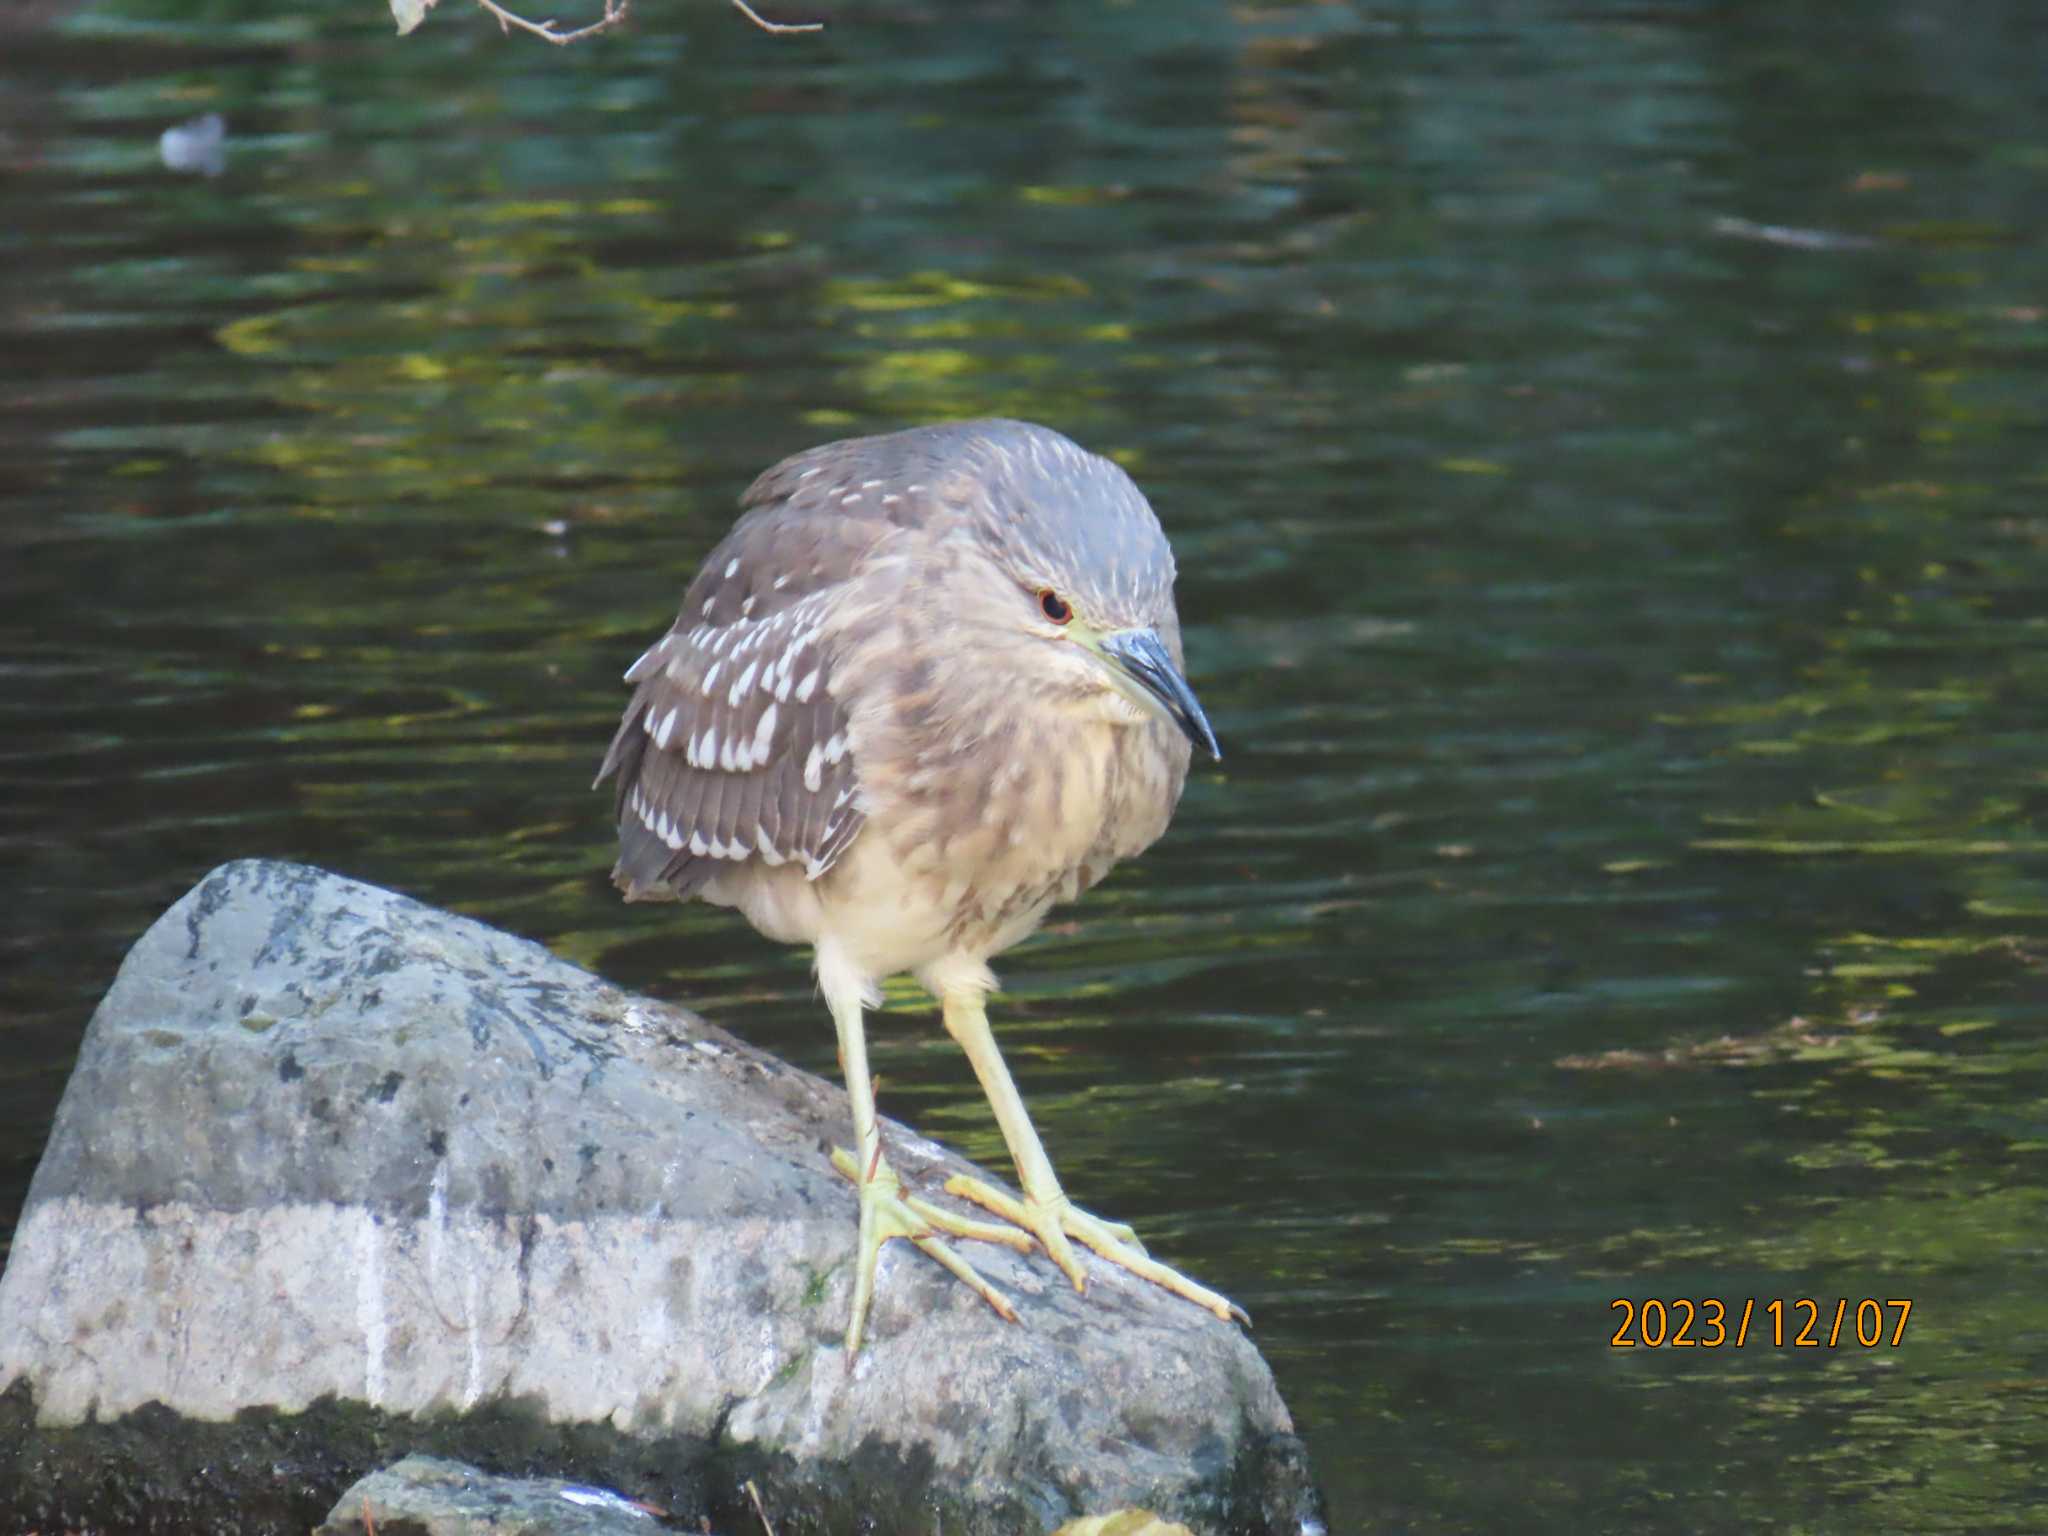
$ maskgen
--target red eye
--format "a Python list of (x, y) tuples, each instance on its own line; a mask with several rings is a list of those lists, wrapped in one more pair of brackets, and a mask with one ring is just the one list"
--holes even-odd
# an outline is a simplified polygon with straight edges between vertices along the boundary
[(1046, 617), (1055, 623), (1063, 625), (1069, 622), (1072, 616), (1072, 608), (1055, 592), (1050, 588), (1039, 591), (1038, 598), (1041, 608)]

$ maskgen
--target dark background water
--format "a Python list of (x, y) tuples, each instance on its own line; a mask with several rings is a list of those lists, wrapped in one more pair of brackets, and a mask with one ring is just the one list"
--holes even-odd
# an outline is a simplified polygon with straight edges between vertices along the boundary
[[(1190, 666), (1229, 756), (1196, 776), (1169, 838), (1007, 960), (997, 1026), (1068, 1186), (1249, 1307), (1347, 1531), (1986, 1531), (2048, 1527), (2048, 971), (2048, 436), (2048, 16), (2036, 2), (838, 5), (822, 38), (767, 39), (713, 0), (643, 0), (629, 29), (564, 52), (506, 37), (456, 0), (400, 41), (374, 2), (289, 7), (249, 0), (90, 0), (12, 9), (0, 37), (0, 1234), (13, 1222), (84, 1021), (133, 937), (214, 863), (255, 853), (316, 861), (496, 921), (829, 1073), (833, 1040), (804, 965), (719, 912), (622, 908), (609, 891), (606, 804), (585, 788), (624, 695), (617, 674), (658, 630), (754, 471), (810, 442), (942, 416), (1018, 413), (1121, 457), (1150, 493), (1179, 548)], [(1615, 1297), (1912, 1299), (1898, 1348), (1614, 1350)], [(875, 1024), (886, 1108), (985, 1161), (1003, 1154), (969, 1071), (912, 990)], [(209, 109), (230, 120), (224, 174), (179, 177), (157, 163), (160, 130)]]

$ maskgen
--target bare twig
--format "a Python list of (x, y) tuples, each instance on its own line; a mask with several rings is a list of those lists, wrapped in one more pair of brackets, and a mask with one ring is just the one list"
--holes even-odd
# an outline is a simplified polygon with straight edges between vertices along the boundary
[[(606, 0), (604, 13), (597, 22), (566, 32), (557, 30), (558, 24), (552, 19), (536, 22), (519, 15), (494, 0), (476, 0), (477, 4), (497, 20), (502, 30), (520, 29), (558, 46), (565, 46), (610, 29), (626, 20), (631, 0)], [(823, 22), (779, 23), (764, 18), (745, 0), (730, 0), (731, 4), (761, 31), (776, 35), (816, 32), (823, 29)]]
[(821, 31), (825, 25), (821, 22), (793, 23), (779, 23), (768, 21), (755, 11), (746, 0), (731, 0), (731, 4), (759, 28), (771, 34), (788, 34)]
[(518, 28), (559, 46), (564, 46), (609, 29), (623, 21), (628, 13), (630, 0), (606, 0), (604, 13), (598, 21), (568, 32), (555, 31), (557, 24), (552, 19), (537, 23), (515, 14), (492, 0), (476, 0), (479, 5), (498, 20), (502, 31)]
[[(765, 1511), (760, 1494), (752, 1479), (743, 1484), (752, 1501), (766, 1536), (775, 1536), (774, 1528)], [(740, 1), (735, 0), (736, 5)]]

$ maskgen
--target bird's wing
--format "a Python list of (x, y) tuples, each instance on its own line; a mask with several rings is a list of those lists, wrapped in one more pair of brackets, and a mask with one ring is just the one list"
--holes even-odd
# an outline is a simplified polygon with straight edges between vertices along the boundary
[(799, 863), (813, 880), (829, 869), (864, 824), (845, 711), (832, 693), (826, 623), (842, 589), (838, 583), (879, 530), (850, 521), (834, 529), (792, 528), (780, 508), (763, 508), (741, 523), (713, 553), (687, 595), (675, 627), (628, 669), (627, 680), (637, 685), (596, 782), (616, 774), (620, 853), (613, 877), (630, 899), (689, 898), (718, 870), (738, 862)]

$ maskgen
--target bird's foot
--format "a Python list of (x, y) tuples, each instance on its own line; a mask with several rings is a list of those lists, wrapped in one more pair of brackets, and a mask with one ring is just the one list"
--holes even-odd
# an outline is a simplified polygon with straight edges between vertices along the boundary
[(902, 1194), (899, 1175), (879, 1154), (865, 1172), (851, 1152), (836, 1148), (830, 1157), (834, 1167), (854, 1183), (859, 1193), (860, 1221), (853, 1304), (846, 1337), (846, 1351), (850, 1360), (859, 1350), (872, 1300), (881, 1245), (893, 1237), (909, 1240), (974, 1291), (1007, 1321), (1019, 1321), (1009, 1301), (937, 1235), (941, 1232), (959, 1238), (1000, 1243), (1026, 1253), (1032, 1241), (1014, 1228), (958, 1216), (919, 1198)]
[(1006, 1192), (978, 1179), (958, 1174), (946, 1181), (945, 1192), (979, 1205), (1034, 1235), (1079, 1291), (1085, 1291), (1085, 1276), (1068, 1238), (1076, 1239), (1101, 1257), (1208, 1310), (1224, 1321), (1236, 1320), (1249, 1326), (1249, 1315), (1229, 1299), (1149, 1257), (1131, 1227), (1101, 1219), (1073, 1205), (1062, 1192), (1045, 1201), (1028, 1196), (1020, 1202)]

